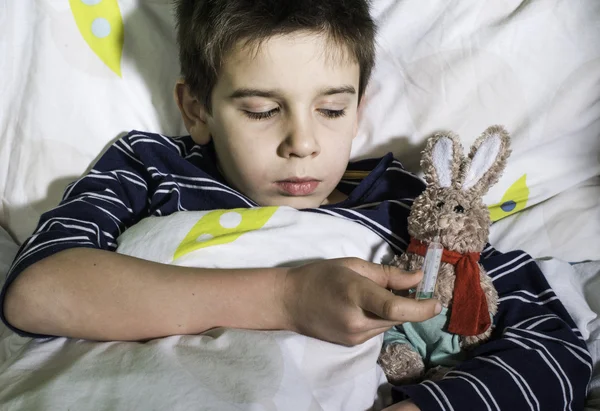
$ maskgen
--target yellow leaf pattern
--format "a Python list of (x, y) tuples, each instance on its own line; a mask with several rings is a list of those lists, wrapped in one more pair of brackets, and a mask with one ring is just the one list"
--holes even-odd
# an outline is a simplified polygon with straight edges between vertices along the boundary
[(489, 206), (490, 216), (492, 221), (497, 221), (505, 217), (520, 211), (526, 207), (529, 197), (529, 190), (526, 179), (527, 175), (525, 174), (511, 185), (504, 195), (499, 203)]
[(123, 22), (117, 0), (69, 0), (70, 6), (78, 28), (83, 37), (89, 46), (100, 59), (114, 72), (121, 78), (121, 60), (123, 48), (124, 34)]
[(263, 227), (276, 211), (279, 207), (264, 207), (260, 208), (221, 210), (212, 211), (202, 216), (198, 222), (194, 225), (175, 251), (174, 260), (182, 257), (194, 251), (199, 249), (222, 244), (230, 243), (234, 241), (243, 234), (252, 231), (257, 230)]

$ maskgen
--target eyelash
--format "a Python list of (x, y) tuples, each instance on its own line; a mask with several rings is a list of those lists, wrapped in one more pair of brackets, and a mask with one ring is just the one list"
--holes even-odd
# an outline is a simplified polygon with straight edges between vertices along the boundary
[[(249, 118), (253, 120), (264, 120), (270, 118), (280, 111), (279, 107), (265, 112), (258, 112), (244, 111)], [(340, 118), (346, 115), (346, 110), (338, 110), (320, 109), (321, 114), (330, 119)]]

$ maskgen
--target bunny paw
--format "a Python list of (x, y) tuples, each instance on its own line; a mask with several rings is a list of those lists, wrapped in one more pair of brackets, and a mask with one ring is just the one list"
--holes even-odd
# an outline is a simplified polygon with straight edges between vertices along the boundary
[(395, 385), (413, 383), (421, 380), (424, 374), (425, 366), (421, 356), (408, 345), (404, 344), (389, 344), (381, 352), (378, 362), (384, 371), (389, 382)]

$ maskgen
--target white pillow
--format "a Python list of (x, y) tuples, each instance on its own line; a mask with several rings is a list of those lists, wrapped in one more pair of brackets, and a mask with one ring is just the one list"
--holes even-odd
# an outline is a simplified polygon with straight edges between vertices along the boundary
[(407, 1), (384, 0), (374, 2), (374, 12), (380, 22), (378, 61), (362, 112), (359, 135), (352, 150), (355, 157), (367, 157), (393, 151), (410, 170), (418, 171), (421, 150), (427, 137), (439, 130), (451, 129), (461, 136), (465, 150), (490, 124), (503, 124), (511, 134), (513, 152), (503, 177), (485, 198), (487, 205), (507, 203), (504, 211), (498, 206), (491, 211), (494, 220), (541, 202), (600, 173), (600, 3), (594, 0), (556, 2), (552, 0), (514, 1)]

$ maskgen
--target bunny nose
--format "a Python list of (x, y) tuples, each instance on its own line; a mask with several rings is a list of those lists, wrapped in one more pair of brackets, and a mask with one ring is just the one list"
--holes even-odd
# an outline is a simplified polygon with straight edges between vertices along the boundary
[(447, 217), (441, 217), (438, 222), (438, 224), (441, 229), (445, 229), (449, 226), (449, 222)]

